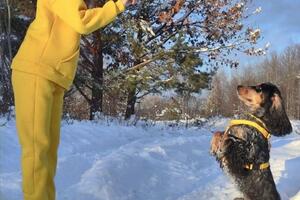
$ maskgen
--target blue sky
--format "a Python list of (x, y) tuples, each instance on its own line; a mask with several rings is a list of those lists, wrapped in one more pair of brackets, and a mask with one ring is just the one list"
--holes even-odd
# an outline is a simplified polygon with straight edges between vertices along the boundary
[[(262, 8), (262, 12), (252, 17), (247, 21), (251, 26), (261, 28), (262, 39), (260, 39), (258, 44), (262, 46), (269, 42), (271, 45), (266, 55), (270, 55), (271, 52), (275, 51), (279, 53), (283, 51), (287, 46), (294, 44), (300, 43), (300, 0), (253, 0), (250, 6), (249, 10), (255, 10), (255, 8), (260, 7)], [(260, 61), (264, 59), (264, 56), (258, 57), (240, 56), (240, 62), (243, 67), (248, 64), (252, 64)]]

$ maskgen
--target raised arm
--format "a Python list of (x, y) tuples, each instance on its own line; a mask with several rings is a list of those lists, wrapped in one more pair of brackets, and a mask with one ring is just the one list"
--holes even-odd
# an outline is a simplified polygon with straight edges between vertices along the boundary
[(122, 0), (119, 0), (115, 2), (111, 0), (106, 3), (103, 7), (100, 7), (88, 9), (87, 6), (83, 0), (55, 0), (50, 3), (50, 9), (64, 21), (72, 27), (76, 31), (81, 34), (88, 34), (102, 27), (103, 27), (111, 22), (115, 19), (117, 15), (125, 10), (125, 6)]

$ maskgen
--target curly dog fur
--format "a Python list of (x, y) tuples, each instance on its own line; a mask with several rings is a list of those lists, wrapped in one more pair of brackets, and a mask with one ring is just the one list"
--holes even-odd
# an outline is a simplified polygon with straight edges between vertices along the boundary
[[(237, 125), (230, 128), (226, 133), (222, 132), (215, 133), (211, 142), (211, 152), (216, 158), (220, 165), (228, 174), (234, 178), (239, 190), (243, 193), (244, 197), (239, 199), (256, 200), (279, 200), (280, 196), (275, 185), (270, 167), (263, 169), (259, 169), (259, 166), (263, 163), (269, 162), (270, 154), (270, 145), (267, 139), (254, 127), (247, 125)], [(276, 136), (283, 136), (292, 132), (292, 127), (285, 110), (281, 94), (278, 88), (274, 85), (270, 83), (263, 83), (255, 86), (238, 86), (237, 91), (239, 99), (246, 105), (249, 114), (242, 114), (237, 117), (240, 119), (245, 119), (255, 122), (261, 126), (265, 125), (270, 134)], [(251, 170), (243, 167), (250, 163), (255, 167)]]

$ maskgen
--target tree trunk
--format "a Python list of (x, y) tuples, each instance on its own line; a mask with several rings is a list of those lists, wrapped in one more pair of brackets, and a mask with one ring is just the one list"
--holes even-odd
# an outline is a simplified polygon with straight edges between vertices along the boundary
[[(5, 64), (4, 61), (5, 57), (1, 55), (0, 54), (0, 66), (1, 70), (0, 83), (1, 84), (0, 91), (0, 96), (1, 100), (0, 101), (0, 114), (4, 114), (8, 113), (7, 118), (10, 119), (10, 115), (11, 107), (12, 106), (14, 105), (14, 101), (13, 97), (11, 81), (11, 70), (9, 69), (9, 65)], [(1, 58), (4, 58), (3, 61)]]
[(0, 78), (0, 114), (7, 114), (7, 120), (9, 120), (11, 116), (11, 106), (13, 106), (14, 102), (12, 86), (11, 81), (11, 70), (10, 68), (12, 56), (11, 39), (11, 18), (8, 14), (11, 10), (11, 6), (9, 5), (9, 1), (6, 1), (6, 6), (2, 5), (3, 9), (0, 14), (0, 32), (2, 36), (2, 38), (0, 38), (0, 73), (1, 71)]
[(136, 85), (131, 85), (128, 89), (127, 105), (125, 115), (125, 120), (131, 119), (130, 118), (134, 113), (135, 115), (135, 106), (137, 98), (136, 95)]
[[(130, 83), (127, 90), (128, 94), (127, 99), (127, 103), (125, 115), (125, 120), (131, 119), (130, 118), (134, 113), (135, 115), (135, 106), (137, 99), (137, 93), (136, 95), (137, 87), (137, 83), (135, 79), (131, 84)], [(142, 43), (142, 32), (140, 29), (138, 32), (137, 38), (140, 43)], [(138, 58), (137, 57), (134, 63), (134, 66), (141, 63), (141, 60)]]
[(103, 83), (104, 85), (103, 75), (104, 71), (103, 66), (103, 57), (102, 46), (101, 33), (97, 31), (97, 32), (93, 33), (95, 38), (95, 48), (94, 46), (95, 51), (93, 53), (93, 62), (94, 64), (92, 70), (92, 94), (90, 108), (90, 120), (94, 120), (96, 112), (102, 112), (103, 110), (102, 106), (103, 104)]

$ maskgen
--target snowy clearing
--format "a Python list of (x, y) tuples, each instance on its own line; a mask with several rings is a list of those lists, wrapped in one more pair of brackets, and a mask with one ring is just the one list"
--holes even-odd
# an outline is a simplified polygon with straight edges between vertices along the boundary
[[(144, 123), (140, 123), (136, 126), (128, 126), (115, 122), (101, 121), (97, 122), (83, 121), (70, 124), (63, 121), (62, 125), (58, 169), (56, 178), (57, 200), (205, 200), (209, 199), (221, 200), (232, 199), (240, 195), (228, 177), (223, 174), (214, 158), (209, 155), (209, 143), (212, 131), (223, 130), (229, 120), (217, 118), (208, 122), (202, 128), (194, 127), (187, 129), (183, 127), (169, 127), (159, 124), (152, 126), (148, 126)], [(283, 199), (300, 200), (300, 134), (300, 121), (293, 121), (294, 133), (282, 138), (272, 137), (271, 168), (279, 191)], [(20, 151), (14, 119), (0, 129), (0, 200), (22, 200), (21, 188)]]

